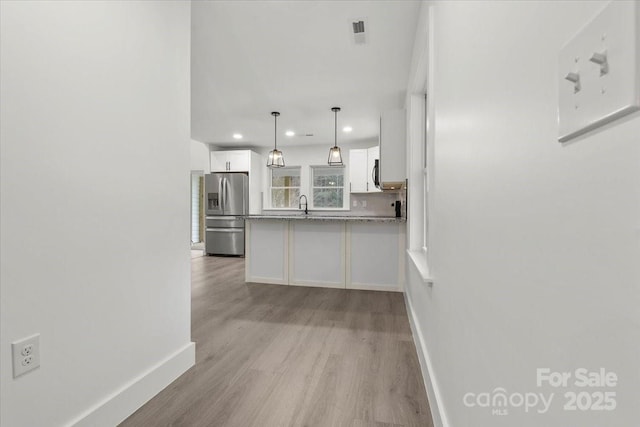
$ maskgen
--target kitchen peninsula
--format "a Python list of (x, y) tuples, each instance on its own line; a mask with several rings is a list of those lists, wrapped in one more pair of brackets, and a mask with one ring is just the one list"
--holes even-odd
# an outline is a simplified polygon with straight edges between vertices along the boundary
[(287, 285), (394, 291), (402, 291), (404, 276), (402, 268), (405, 242), (405, 218), (370, 216), (331, 216), (316, 214), (295, 213), (290, 215), (251, 215), (247, 217), (245, 280), (251, 282)]

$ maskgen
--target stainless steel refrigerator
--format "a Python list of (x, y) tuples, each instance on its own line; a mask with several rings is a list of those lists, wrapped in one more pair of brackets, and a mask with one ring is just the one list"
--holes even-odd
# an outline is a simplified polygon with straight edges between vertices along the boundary
[(245, 217), (249, 211), (248, 175), (244, 173), (213, 173), (205, 175), (205, 195), (206, 219), (205, 252), (212, 255), (244, 255), (245, 247), (244, 243), (245, 231)]

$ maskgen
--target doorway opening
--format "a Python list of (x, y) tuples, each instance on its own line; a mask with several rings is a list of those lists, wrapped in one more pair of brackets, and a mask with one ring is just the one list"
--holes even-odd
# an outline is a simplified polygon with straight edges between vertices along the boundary
[(200, 170), (191, 171), (191, 246), (192, 256), (202, 256), (204, 249), (204, 202), (204, 171)]

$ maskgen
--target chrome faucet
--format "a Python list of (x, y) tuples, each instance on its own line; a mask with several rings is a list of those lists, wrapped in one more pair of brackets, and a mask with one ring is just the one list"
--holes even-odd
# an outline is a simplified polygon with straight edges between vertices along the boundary
[(306, 216), (308, 213), (308, 207), (307, 196), (305, 195), (301, 195), (299, 198), (299, 209), (302, 209), (302, 204), (301, 200), (304, 196), (305, 200), (304, 205), (305, 210), (304, 212)]

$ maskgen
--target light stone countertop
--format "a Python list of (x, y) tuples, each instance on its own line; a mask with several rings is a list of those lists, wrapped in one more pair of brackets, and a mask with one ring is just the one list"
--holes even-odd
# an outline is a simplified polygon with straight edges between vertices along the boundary
[(358, 216), (340, 215), (296, 214), (290, 214), (288, 215), (250, 215), (246, 216), (246, 219), (251, 220), (296, 220), (319, 221), (348, 221), (371, 222), (394, 223), (405, 223), (407, 218), (401, 217), (402, 218), (378, 216)]

